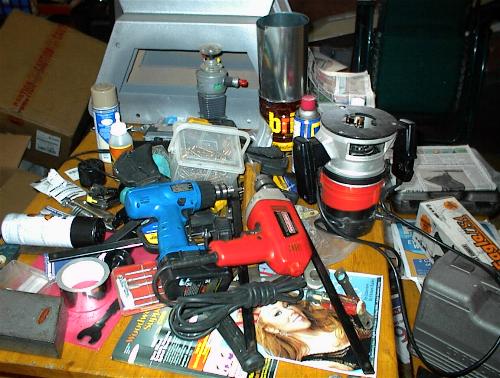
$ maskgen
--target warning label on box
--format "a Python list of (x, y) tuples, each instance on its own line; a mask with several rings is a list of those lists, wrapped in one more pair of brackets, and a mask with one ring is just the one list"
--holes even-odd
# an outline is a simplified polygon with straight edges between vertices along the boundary
[(35, 150), (42, 152), (58, 157), (60, 152), (61, 138), (57, 136), (49, 134), (39, 130), (36, 130), (36, 139)]

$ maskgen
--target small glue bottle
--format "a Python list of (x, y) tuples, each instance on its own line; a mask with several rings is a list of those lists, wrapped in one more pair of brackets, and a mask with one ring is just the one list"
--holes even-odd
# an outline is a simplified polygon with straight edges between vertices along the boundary
[(300, 107), (296, 112), (294, 122), (293, 137), (301, 136), (307, 139), (313, 138), (320, 127), (320, 115), (317, 109), (315, 96), (311, 95), (304, 95), (301, 100)]
[(116, 162), (121, 155), (126, 152), (133, 150), (133, 141), (132, 136), (128, 133), (127, 128), (125, 123), (120, 121), (120, 114), (116, 111), (115, 116), (116, 121), (111, 125), (109, 144), (109, 149), (113, 162)]

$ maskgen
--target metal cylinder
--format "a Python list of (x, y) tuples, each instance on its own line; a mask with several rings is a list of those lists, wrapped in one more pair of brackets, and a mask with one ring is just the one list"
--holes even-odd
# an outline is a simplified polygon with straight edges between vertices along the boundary
[(271, 14), (257, 19), (257, 31), (260, 97), (272, 102), (290, 102), (300, 100), (304, 93), (307, 62), (307, 37), (306, 26), (309, 22), (309, 18), (304, 14), (293, 12)]
[(98, 309), (108, 302), (105, 299), (110, 286), (108, 278), (110, 274), (109, 266), (104, 262), (94, 257), (85, 257), (74, 259), (65, 264), (58, 272), (56, 276), (56, 281), (59, 287), (67, 309), (72, 312), (79, 313), (93, 311)]

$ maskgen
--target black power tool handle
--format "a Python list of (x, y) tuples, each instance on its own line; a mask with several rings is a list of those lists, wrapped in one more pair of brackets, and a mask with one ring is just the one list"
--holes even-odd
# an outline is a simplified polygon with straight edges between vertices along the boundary
[(265, 359), (254, 347), (247, 348), (245, 338), (243, 333), (233, 320), (229, 314), (219, 324), (217, 328), (223, 338), (229, 346), (237, 358), (243, 370), (248, 373), (254, 372), (260, 370), (264, 365)]

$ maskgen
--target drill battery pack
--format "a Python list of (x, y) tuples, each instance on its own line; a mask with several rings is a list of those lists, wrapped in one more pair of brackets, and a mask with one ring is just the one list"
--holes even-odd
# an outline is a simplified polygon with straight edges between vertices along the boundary
[[(438, 367), (446, 371), (453, 371), (467, 367), (480, 358), (491, 348), (500, 333), (500, 318), (497, 313), (500, 306), (500, 289), (493, 279), (483, 269), (463, 258), (451, 252), (447, 252), (436, 261), (425, 279), (414, 328), (414, 336), (417, 344), (426, 359)], [(467, 376), (472, 377), (490, 377), (497, 376), (500, 369), (500, 348), (482, 365)]]
[[(219, 267), (213, 263), (180, 268), (169, 268), (163, 271), (159, 279), (163, 287), (164, 292), (168, 299), (174, 300), (182, 296), (188, 296), (205, 293), (212, 293), (227, 290), (233, 279), (233, 273), (231, 268), (225, 267)], [(192, 261), (196, 260), (196, 256), (206, 255), (206, 252), (181, 252), (168, 254), (165, 263), (172, 263), (174, 266), (176, 262), (184, 261), (188, 259)]]

